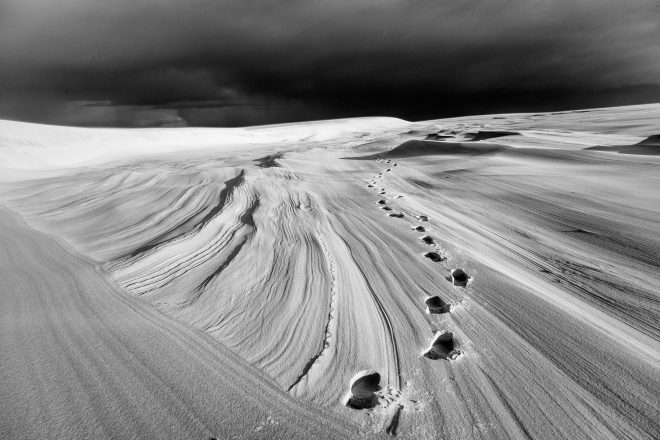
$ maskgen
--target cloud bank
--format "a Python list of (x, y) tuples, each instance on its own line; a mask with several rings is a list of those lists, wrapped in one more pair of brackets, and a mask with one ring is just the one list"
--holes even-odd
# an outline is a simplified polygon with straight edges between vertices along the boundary
[(96, 2), (81, 0), (0, 0), (0, 117), (51, 123), (134, 126), (167, 125), (242, 125), (365, 115), (390, 115), (414, 120), (473, 113), (544, 110), (660, 101), (660, 8), (657, 1), (523, 0), (305, 0), (193, 0), (189, 1), (143, 0)]

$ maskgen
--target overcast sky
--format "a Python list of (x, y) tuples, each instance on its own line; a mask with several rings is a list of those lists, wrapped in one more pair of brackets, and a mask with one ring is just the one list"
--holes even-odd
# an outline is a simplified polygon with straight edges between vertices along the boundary
[(386, 115), (418, 120), (466, 114), (579, 108), (660, 101), (660, 0), (232, 0), (0, 0), (0, 118), (62, 124), (136, 126), (181, 125), (230, 126), (367, 115)]

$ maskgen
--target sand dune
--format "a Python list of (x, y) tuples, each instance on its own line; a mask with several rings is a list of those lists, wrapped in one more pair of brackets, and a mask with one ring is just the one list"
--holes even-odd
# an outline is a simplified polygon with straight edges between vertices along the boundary
[(607, 151), (612, 151), (626, 154), (649, 155), (660, 155), (660, 135), (652, 135), (647, 138), (633, 145), (609, 146), (592, 147), (586, 148), (586, 150)]
[(409, 140), (387, 152), (382, 156), (389, 158), (397, 158), (421, 156), (432, 155), (467, 155), (469, 156), (481, 154), (492, 154), (506, 149), (507, 147), (501, 145), (482, 143), (475, 143), (475, 144), (459, 142), (420, 140)]
[[(236, 129), (102, 130), (36, 126), (5, 121), (0, 123), (0, 164), (5, 172), (1, 188), (3, 318), (1, 436), (13, 438), (55, 437), (178, 438), (335, 438), (395, 436), (406, 438), (532, 438), (653, 439), (660, 430), (660, 276), (660, 175), (654, 135), (660, 133), (660, 104), (576, 112), (495, 115), (410, 123), (384, 117)], [(636, 145), (633, 155), (595, 148)]]

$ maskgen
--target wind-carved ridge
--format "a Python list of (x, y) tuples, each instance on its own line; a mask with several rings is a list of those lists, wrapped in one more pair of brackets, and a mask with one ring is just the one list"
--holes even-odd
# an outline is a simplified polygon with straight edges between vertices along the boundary
[[(219, 248), (204, 251), (207, 256), (200, 258), (187, 258), (188, 263), (192, 260), (194, 264), (188, 264), (177, 272), (177, 277), (184, 275), (190, 271), (194, 270), (210, 258), (211, 253), (216, 254), (233, 241), (240, 229), (247, 227), (251, 229), (238, 243), (233, 244), (231, 251), (218, 267), (191, 291), (192, 296), (178, 306), (187, 306), (196, 302), (204, 292), (204, 288), (227, 267), (238, 255), (240, 251), (253, 234), (256, 227), (254, 219), (254, 213), (260, 205), (260, 200), (258, 194), (253, 194), (252, 200), (248, 200), (239, 215), (236, 229), (232, 231), (224, 244), (218, 243)], [(158, 247), (164, 246), (174, 240), (181, 239), (203, 229), (205, 225), (222, 212), (229, 202), (229, 198), (234, 194), (237, 188), (245, 183), (243, 170), (239, 175), (230, 180), (214, 208), (192, 229), (187, 233), (162, 243)], [(145, 282), (144, 274), (139, 275), (118, 284), (124, 289), (131, 290), (131, 286)], [(150, 282), (151, 288), (142, 289), (141, 294), (156, 291), (172, 280), (155, 284)], [(155, 278), (152, 274), (147, 281)], [(144, 254), (136, 258), (143, 258)], [(194, 263), (195, 259), (200, 260)]]
[(218, 197), (218, 201), (214, 207), (197, 223), (191, 226), (180, 234), (173, 237), (169, 237), (173, 232), (185, 225), (189, 222), (190, 218), (174, 226), (151, 240), (147, 243), (135, 249), (127, 255), (117, 260), (129, 260), (141, 255), (145, 254), (158, 247), (201, 228), (220, 212), (225, 206), (229, 197), (236, 187), (240, 186), (245, 181), (245, 170), (241, 170), (237, 176), (225, 181), (225, 186), (221, 191)]
[[(209, 283), (223, 272), (238, 254), (249, 239), (250, 235), (254, 235), (254, 229), (249, 235), (245, 236), (243, 240), (239, 243), (231, 253), (220, 266), (201, 283), (196, 289), (201, 292)], [(250, 206), (239, 218), (240, 222), (255, 229), (256, 227), (253, 216), (254, 212), (258, 209), (261, 200), (257, 197), (255, 201)]]
[(318, 359), (323, 355), (325, 351), (330, 345), (329, 341), (332, 335), (330, 330), (330, 326), (332, 322), (336, 308), (337, 294), (337, 285), (336, 264), (329, 251), (325, 242), (322, 238), (318, 237), (318, 242), (320, 243), (327, 262), (331, 280), (330, 308), (324, 332), (325, 334), (321, 348), (316, 355), (312, 356), (308, 362), (305, 365), (302, 372), (294, 382), (288, 387), (287, 391), (291, 391), (296, 386), (306, 377)]

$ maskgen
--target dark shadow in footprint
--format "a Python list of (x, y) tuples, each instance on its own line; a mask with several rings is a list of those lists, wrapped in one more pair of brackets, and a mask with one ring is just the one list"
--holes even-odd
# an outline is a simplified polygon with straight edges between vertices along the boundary
[(375, 186), (371, 184), (368, 184), (367, 187), (372, 188)]
[(422, 355), (427, 358), (432, 360), (445, 359), (454, 359), (460, 355), (460, 351), (455, 348), (453, 333), (444, 331), (446, 332), (437, 332), (430, 346)]
[(438, 314), (449, 313), (451, 306), (445, 302), (438, 296), (433, 296), (425, 299), (426, 309), (426, 314)]
[(400, 218), (401, 218), (405, 217), (403, 213), (392, 213), (388, 215), (391, 217)]
[(391, 211), (393, 209), (387, 206), (383, 206), (383, 207), (380, 208), (387, 211)]
[(396, 436), (400, 418), (401, 410), (402, 412), (403, 406), (400, 404), (398, 404), (395, 413), (390, 423), (386, 429), (386, 434), (393, 436)]
[(381, 204), (382, 205), (386, 204), (386, 201), (383, 199), (381, 199), (377, 201), (377, 204)]
[(424, 222), (428, 221), (428, 216), (423, 215), (420, 215), (416, 216), (416, 218), (421, 221), (425, 221)]
[(349, 394), (346, 399), (345, 405), (351, 408), (356, 409), (372, 408), (376, 406), (378, 402), (378, 397), (374, 394), (381, 389), (380, 384), (380, 374), (372, 371), (365, 371), (357, 374), (351, 381)]
[(391, 168), (389, 168), (384, 171), (389, 172), (391, 171)]
[(424, 227), (420, 225), (420, 226), (413, 227), (412, 229), (418, 232), (425, 232), (425, 228)]
[(440, 254), (436, 252), (431, 251), (424, 254), (425, 257), (430, 259), (435, 262), (440, 262), (445, 260), (445, 258)]
[(430, 245), (434, 244), (435, 243), (433, 238), (431, 236), (427, 235), (422, 237), (421, 238), (421, 239), (425, 244)]
[(454, 285), (457, 286), (466, 286), (468, 282), (470, 277), (461, 269), (457, 269), (451, 272), (451, 279)]

